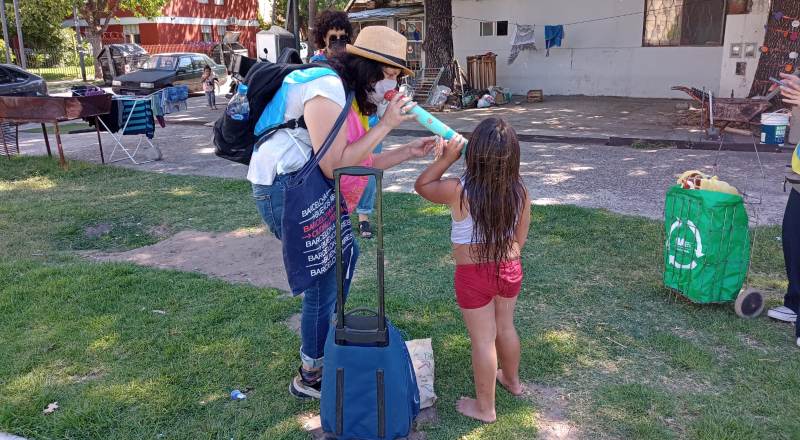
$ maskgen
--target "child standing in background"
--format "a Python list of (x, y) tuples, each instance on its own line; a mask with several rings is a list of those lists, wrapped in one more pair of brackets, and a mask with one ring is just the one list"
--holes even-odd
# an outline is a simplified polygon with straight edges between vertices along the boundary
[(205, 65), (203, 74), (201, 78), (203, 89), (206, 95), (209, 108), (215, 110), (217, 109), (215, 95), (219, 88), (219, 81), (218, 77), (214, 74), (210, 66)]
[(443, 150), (439, 158), (420, 175), (415, 184), (416, 192), (431, 202), (448, 205), (451, 209), (452, 223), (451, 239), (456, 266), (455, 277), (455, 294), (471, 340), (473, 373), (476, 391), (476, 399), (462, 397), (457, 403), (457, 410), (464, 415), (488, 423), (496, 421), (495, 400), (495, 381), (499, 383), (515, 396), (524, 392), (519, 377), (520, 343), (513, 321), (517, 297), (521, 289), (523, 274), (520, 255), (527, 238), (530, 222), (530, 200), (520, 175), (520, 147), (515, 131), (502, 119), (490, 118), (479, 124), (470, 138), (466, 152), (464, 175), (460, 178), (442, 179), (443, 175), (460, 156), (465, 140), (459, 136), (439, 147)]

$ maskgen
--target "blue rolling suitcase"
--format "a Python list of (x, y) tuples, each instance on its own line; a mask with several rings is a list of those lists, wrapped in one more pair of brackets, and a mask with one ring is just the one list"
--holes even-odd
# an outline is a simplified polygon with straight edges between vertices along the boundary
[(377, 196), (376, 216), (377, 230), (377, 245), (378, 309), (356, 308), (346, 313), (343, 291), (343, 275), (341, 254), (342, 244), (340, 221), (341, 217), (337, 211), (337, 271), (338, 293), (336, 314), (326, 340), (322, 383), (321, 414), (322, 428), (329, 435), (339, 439), (393, 439), (409, 436), (414, 420), (419, 412), (420, 399), (412, 362), (401, 333), (385, 318), (384, 289), (384, 260), (382, 210), (382, 170), (363, 167), (350, 167), (335, 170), (334, 174), (338, 210), (341, 209), (339, 184), (342, 175), (374, 176), (376, 180)]

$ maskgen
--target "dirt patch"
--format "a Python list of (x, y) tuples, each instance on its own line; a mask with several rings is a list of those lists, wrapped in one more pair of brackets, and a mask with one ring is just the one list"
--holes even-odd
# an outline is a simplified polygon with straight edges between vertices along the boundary
[(284, 323), (292, 332), (299, 336), (300, 336), (301, 324), (301, 314), (298, 313), (291, 316), (287, 319)]
[[(282, 247), (280, 241), (260, 228), (223, 233), (215, 233), (196, 231), (183, 231), (154, 245), (119, 253), (106, 254), (100, 253), (87, 254), (88, 258), (101, 261), (129, 262), (140, 265), (159, 268), (201, 273), (228, 281), (248, 283), (261, 287), (275, 288), (288, 292), (289, 287), (282, 259)], [(165, 229), (157, 228), (162, 233)]]
[(568, 405), (565, 395), (561, 389), (530, 383), (525, 384), (525, 395), (536, 402), (538, 411), (536, 416), (536, 420), (538, 432), (537, 438), (544, 440), (576, 440), (580, 438), (580, 434), (577, 428), (567, 419)]
[(102, 223), (100, 224), (86, 227), (84, 230), (84, 235), (88, 238), (96, 238), (110, 233), (113, 227), (110, 223)]
[(79, 384), (87, 382), (96, 380), (102, 378), (105, 374), (105, 372), (98, 370), (93, 370), (88, 373), (83, 375), (71, 376), (70, 379), (72, 383)]

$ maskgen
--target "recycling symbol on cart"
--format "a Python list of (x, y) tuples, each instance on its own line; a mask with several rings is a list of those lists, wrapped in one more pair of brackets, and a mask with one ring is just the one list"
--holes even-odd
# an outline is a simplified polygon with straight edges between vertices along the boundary
[[(669, 248), (669, 264), (678, 269), (685, 269), (692, 270), (697, 267), (697, 260), (704, 256), (702, 248), (702, 239), (699, 230), (691, 220), (684, 221), (677, 219), (671, 226), (668, 240)], [(676, 231), (684, 231), (686, 227), (691, 233), (690, 237), (685, 234), (675, 234)]]

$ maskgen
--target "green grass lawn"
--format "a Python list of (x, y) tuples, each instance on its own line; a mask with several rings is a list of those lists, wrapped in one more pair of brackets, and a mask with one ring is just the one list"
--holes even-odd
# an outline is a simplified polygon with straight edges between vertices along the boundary
[[(298, 338), (281, 323), (299, 310), (300, 302), (272, 290), (232, 284), (192, 274), (142, 268), (126, 264), (96, 264), (81, 259), (74, 251), (127, 249), (157, 242), (158, 231), (192, 229), (226, 231), (260, 224), (246, 182), (211, 178), (160, 175), (72, 162), (66, 173), (46, 158), (15, 158), (0, 165), (0, 430), (38, 439), (306, 439), (295, 416), (318, 409), (318, 404), (295, 401), (287, 395), (287, 385), (297, 365)], [(523, 346), (522, 379), (566, 396), (567, 419), (580, 429), (582, 438), (687, 439), (797, 439), (800, 432), (800, 351), (793, 346), (791, 327), (762, 318), (748, 321), (735, 316), (732, 305), (696, 306), (665, 291), (660, 280), (661, 226), (658, 222), (568, 206), (534, 207), (530, 240), (524, 254), (526, 277), (516, 319)], [(463, 418), (453, 410), (457, 397), (472, 394), (469, 341), (453, 297), (448, 212), (413, 195), (387, 194), (385, 201), (388, 310), (393, 321), (412, 338), (433, 337), (440, 424), (424, 427), (430, 439), (534, 439), (541, 403), (534, 398), (516, 399), (498, 390), (498, 423), (487, 427)], [(776, 305), (785, 286), (778, 228), (761, 230), (754, 266), (756, 284), (770, 291), (770, 305)], [(374, 242), (366, 242), (352, 303), (367, 303), (374, 291)], [(232, 402), (227, 394), (234, 388), (253, 388), (246, 402)], [(111, 225), (111, 233), (92, 239), (84, 231), (100, 224)], [(50, 416), (41, 412), (53, 400), (62, 407)]]

